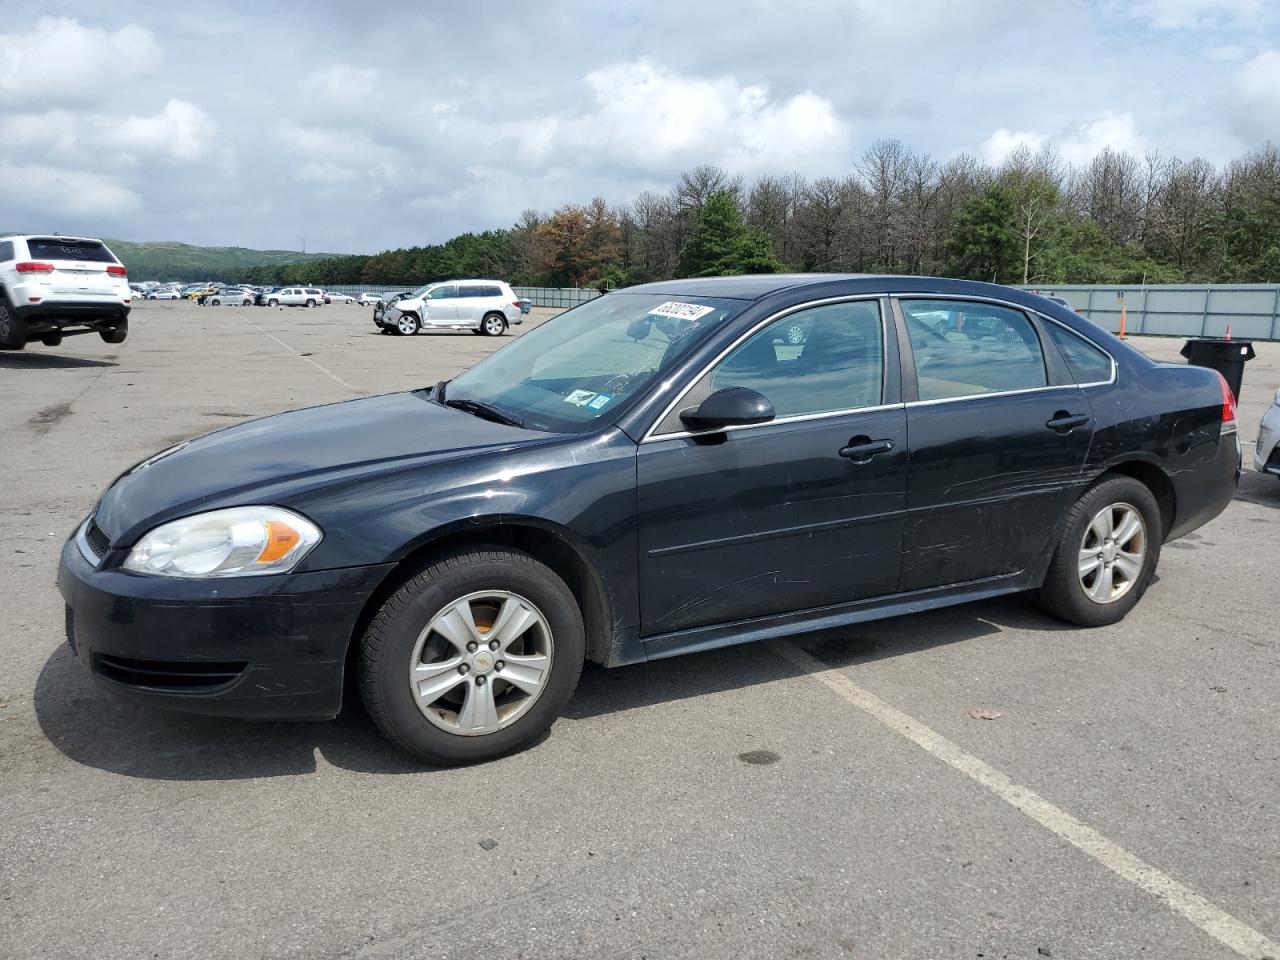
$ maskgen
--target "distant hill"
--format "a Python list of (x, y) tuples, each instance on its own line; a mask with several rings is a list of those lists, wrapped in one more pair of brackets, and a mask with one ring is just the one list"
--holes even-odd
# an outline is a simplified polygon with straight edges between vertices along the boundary
[(204, 280), (236, 281), (245, 279), (248, 268), (305, 263), (331, 258), (334, 254), (275, 250), (259, 250), (237, 247), (204, 247), (174, 242), (138, 242), (110, 239), (107, 244), (128, 269), (131, 281), (154, 280), (199, 281)]

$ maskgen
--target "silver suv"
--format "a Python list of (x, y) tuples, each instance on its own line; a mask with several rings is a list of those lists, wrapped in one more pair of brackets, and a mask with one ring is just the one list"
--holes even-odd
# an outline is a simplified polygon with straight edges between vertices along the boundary
[(0, 349), (22, 349), (29, 341), (57, 347), (65, 336), (97, 332), (106, 343), (119, 344), (127, 338), (131, 293), (125, 268), (103, 242), (97, 239), (31, 235), (0, 237)]
[(522, 312), (519, 302), (508, 284), (500, 281), (471, 279), (446, 281), (427, 285), (378, 311), (375, 307), (374, 321), (384, 332), (410, 336), (425, 328), (469, 330), (475, 333), (496, 336), (503, 335), (511, 324), (522, 324)]

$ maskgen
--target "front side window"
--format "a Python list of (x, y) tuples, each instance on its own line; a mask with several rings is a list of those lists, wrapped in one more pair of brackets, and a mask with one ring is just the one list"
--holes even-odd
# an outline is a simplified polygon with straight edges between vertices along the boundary
[(1048, 382), (1043, 351), (1037, 333), (1026, 315), (1016, 310), (979, 302), (947, 300), (901, 300), (901, 306), (905, 316), (914, 358), (921, 400), (937, 400), (1044, 387)]
[(642, 394), (652, 381), (748, 304), (738, 300), (616, 292), (592, 300), (532, 329), (448, 383), (445, 403), (469, 400), (482, 402), (519, 419), (527, 428), (560, 432), (582, 432), (604, 417), (612, 416)]
[(457, 288), (452, 285), (441, 285), (431, 288), (426, 295), (426, 299), (438, 300), (443, 299), (457, 298)]
[(758, 331), (728, 354), (685, 399), (696, 401), (726, 387), (744, 386), (763, 394), (772, 403), (777, 418), (820, 414), (878, 405), (881, 401), (884, 363), (880, 309), (877, 301), (856, 301), (818, 306), (787, 315)]
[(1097, 383), (1110, 381), (1112, 372), (1112, 361), (1108, 355), (1081, 337), (1054, 323), (1047, 323), (1047, 327), (1053, 340), (1060, 347), (1069, 370), (1078, 384)]

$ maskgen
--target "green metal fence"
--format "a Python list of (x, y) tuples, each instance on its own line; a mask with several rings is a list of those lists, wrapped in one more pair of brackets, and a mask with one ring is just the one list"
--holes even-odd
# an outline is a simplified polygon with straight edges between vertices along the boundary
[(1028, 287), (1041, 293), (1061, 296), (1082, 314), (1112, 332), (1119, 332), (1122, 303), (1126, 321), (1126, 333), (1174, 336), (1224, 336), (1229, 325), (1234, 338), (1261, 340), (1280, 340), (1280, 284), (1241, 284), (1237, 285), (1163, 285), (1153, 286), (1071, 285)]

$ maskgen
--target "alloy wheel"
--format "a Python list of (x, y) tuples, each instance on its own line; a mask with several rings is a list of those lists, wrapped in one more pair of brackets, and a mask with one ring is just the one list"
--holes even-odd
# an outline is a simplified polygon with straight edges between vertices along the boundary
[(553, 637), (545, 617), (531, 601), (507, 590), (487, 590), (466, 595), (450, 603), (437, 613), (418, 636), (409, 662), (408, 681), (419, 710), (433, 725), (455, 735), (476, 736), (493, 733), (514, 723), (530, 709), (542, 693), (550, 676), (553, 654)]
[(1146, 523), (1138, 509), (1129, 503), (1115, 503), (1105, 507), (1096, 514), (1086, 529), (1079, 553), (1078, 568), (1080, 582), (1088, 598), (1098, 604), (1112, 603), (1127, 594), (1138, 580), (1144, 568), (1147, 543)]
[(485, 320), (485, 332), (491, 336), (498, 336), (503, 332), (504, 326), (504, 322), (496, 317), (491, 316)]
[(406, 336), (415, 334), (417, 329), (417, 323), (412, 317), (402, 316), (397, 321), (397, 327), (400, 333)]

